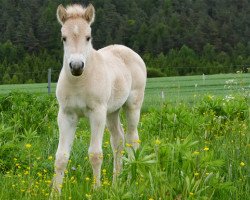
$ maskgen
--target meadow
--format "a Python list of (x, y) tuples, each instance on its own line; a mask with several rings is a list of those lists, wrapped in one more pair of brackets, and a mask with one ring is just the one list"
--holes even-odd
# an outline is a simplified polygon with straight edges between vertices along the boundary
[[(93, 190), (93, 180), (91, 167), (88, 160), (87, 150), (90, 137), (90, 132), (87, 120), (82, 119), (79, 123), (69, 164), (66, 170), (61, 199), (141, 199), (146, 200), (169, 199), (177, 200), (186, 199), (241, 199), (245, 200), (249, 199), (250, 187), (250, 116), (250, 74), (219, 74), (221, 75), (156, 78), (148, 79), (141, 119), (139, 126), (140, 138), (140, 149), (129, 159), (125, 150), (123, 154), (123, 170), (117, 183), (112, 186), (112, 154), (108, 130), (105, 130), (103, 146), (104, 158), (102, 170), (102, 187), (97, 190)], [(48, 199), (51, 191), (51, 181), (54, 175), (53, 171), (54, 157), (58, 142), (58, 131), (56, 119), (58, 107), (54, 94), (55, 84), (52, 85), (52, 95), (47, 95), (47, 84), (31, 84), (29, 85), (0, 85), (0, 199)], [(126, 122), (121, 112), (123, 126), (126, 131)], [(131, 148), (128, 143), (125, 148)]]

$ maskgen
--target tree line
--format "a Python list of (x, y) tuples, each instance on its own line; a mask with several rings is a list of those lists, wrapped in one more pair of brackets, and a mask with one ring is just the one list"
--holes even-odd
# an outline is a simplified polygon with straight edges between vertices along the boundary
[(121, 1), (113, 0), (74, 1), (64, 0), (28, 0), (24, 1), (14, 0), (0, 0), (0, 83), (46, 82), (47, 76), (47, 69), (52, 68), (55, 72), (51, 80), (56, 81), (62, 64), (62, 45), (60, 39), (60, 26), (56, 19), (56, 8), (60, 4), (80, 3), (86, 5), (91, 2), (96, 7), (96, 20), (92, 27), (93, 43), (94, 48), (98, 49), (107, 45), (117, 43), (129, 46), (143, 57), (147, 66), (149, 76), (166, 76), (196, 74), (208, 74), (234, 72), (250, 64), (250, 0), (186, 0), (125, 0)]

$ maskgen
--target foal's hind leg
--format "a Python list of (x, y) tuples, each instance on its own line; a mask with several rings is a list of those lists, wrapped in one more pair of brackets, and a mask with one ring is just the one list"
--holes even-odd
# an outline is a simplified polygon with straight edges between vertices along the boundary
[(131, 92), (131, 94), (128, 99), (125, 105), (125, 109), (127, 121), (127, 128), (126, 141), (129, 145), (133, 145), (132, 146), (135, 151), (139, 146), (140, 140), (139, 142), (139, 137), (137, 127), (139, 122), (140, 116), (140, 110), (142, 105), (144, 94), (144, 92), (138, 91), (133, 91), (135, 92)]
[(120, 121), (119, 115), (119, 111), (117, 111), (113, 113), (108, 115), (107, 118), (107, 126), (109, 130), (111, 133), (111, 137), (110, 139), (112, 147), (114, 157), (113, 174), (113, 183), (116, 182), (117, 177), (121, 171), (122, 167), (122, 151), (124, 148), (124, 134)]

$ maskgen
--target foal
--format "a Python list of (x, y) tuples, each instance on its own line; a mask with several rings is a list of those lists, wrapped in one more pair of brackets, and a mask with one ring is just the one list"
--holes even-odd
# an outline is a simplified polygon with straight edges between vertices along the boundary
[(112, 45), (101, 49), (97, 51), (92, 47), (91, 27), (89, 26), (94, 22), (95, 12), (94, 8), (91, 4), (85, 8), (79, 5), (73, 5), (69, 6), (65, 9), (62, 5), (58, 5), (57, 16), (59, 22), (62, 26), (61, 30), (64, 47), (64, 59), (56, 90), (56, 94), (59, 105), (58, 120), (59, 132), (60, 132), (58, 148), (56, 153), (55, 168), (55, 175), (52, 187), (60, 193), (63, 178), (70, 154), (71, 149), (73, 142), (77, 124), (79, 118), (84, 116), (89, 119), (91, 130), (91, 136), (90, 145), (88, 150), (89, 158), (93, 171), (93, 175), (96, 181), (95, 186), (97, 187), (101, 185), (100, 178), (100, 174), (103, 157), (102, 154), (102, 141), (105, 124), (111, 133), (111, 143), (114, 156), (113, 177), (114, 182), (122, 167), (121, 151), (124, 149), (124, 134), (119, 117), (119, 110), (123, 106), (126, 113), (127, 123), (128, 130), (126, 136), (127, 143), (132, 144), (134, 149), (138, 148), (137, 142), (139, 138), (137, 128), (139, 120), (141, 107), (143, 102), (146, 79), (146, 70), (144, 62), (139, 55), (127, 47), (120, 45)]

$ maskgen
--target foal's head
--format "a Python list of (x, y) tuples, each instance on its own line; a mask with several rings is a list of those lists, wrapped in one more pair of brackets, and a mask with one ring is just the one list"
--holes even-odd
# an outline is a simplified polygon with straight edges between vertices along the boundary
[(80, 76), (84, 69), (85, 63), (86, 65), (86, 60), (92, 48), (91, 39), (91, 29), (90, 25), (94, 22), (95, 12), (94, 7), (90, 4), (88, 7), (84, 8), (80, 5), (75, 4), (67, 7), (66, 9), (61, 5), (58, 6), (57, 11), (57, 17), (59, 22), (62, 26), (61, 31), (62, 35), (62, 39), (64, 46), (64, 58), (66, 63), (66, 67), (71, 71), (72, 75), (76, 76)]

